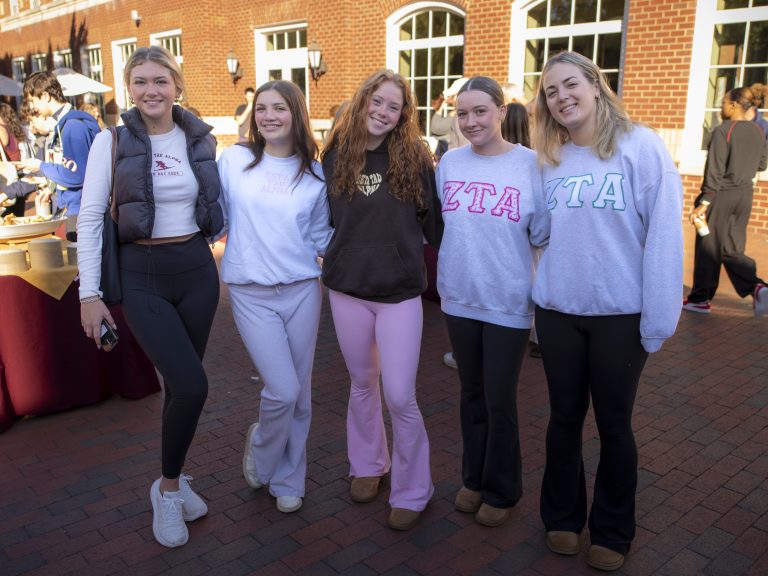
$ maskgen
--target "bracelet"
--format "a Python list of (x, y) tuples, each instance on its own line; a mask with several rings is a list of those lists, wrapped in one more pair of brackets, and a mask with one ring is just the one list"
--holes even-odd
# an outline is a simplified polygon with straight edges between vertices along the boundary
[(92, 295), (94, 296), (90, 296), (80, 299), (80, 303), (83, 304), (96, 302), (101, 300), (101, 297), (97, 295)]

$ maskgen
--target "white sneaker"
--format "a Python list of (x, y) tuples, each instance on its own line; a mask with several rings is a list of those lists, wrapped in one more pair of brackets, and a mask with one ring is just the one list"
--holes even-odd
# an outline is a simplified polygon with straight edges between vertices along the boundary
[(243, 474), (246, 481), (249, 486), (254, 489), (259, 489), (263, 486), (258, 478), (253, 463), (251, 441), (253, 434), (258, 426), (258, 422), (251, 425), (247, 431), (243, 459)]
[(160, 493), (160, 478), (152, 484), (150, 494), (153, 510), (153, 530), (156, 540), (162, 545), (170, 548), (184, 545), (188, 540), (189, 533), (182, 516), (183, 499), (181, 497), (181, 491)]
[(208, 508), (206, 504), (200, 496), (193, 491), (189, 483), (193, 478), (188, 475), (182, 474), (179, 479), (180, 491), (182, 502), (182, 517), (185, 522), (191, 522), (207, 514)]
[(754, 293), (753, 308), (755, 318), (758, 318), (768, 313), (768, 287), (764, 284), (758, 284), (755, 289)]
[(294, 512), (300, 509), (303, 503), (302, 498), (295, 496), (277, 496), (277, 509), (284, 513), (289, 513)]

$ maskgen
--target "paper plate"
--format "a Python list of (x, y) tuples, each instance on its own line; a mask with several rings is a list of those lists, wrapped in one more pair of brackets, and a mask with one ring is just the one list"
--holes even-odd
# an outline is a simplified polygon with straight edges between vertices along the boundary
[(66, 218), (62, 219), (54, 219), (42, 222), (37, 222), (25, 224), (19, 224), (0, 226), (0, 241), (5, 240), (17, 240), (33, 238), (51, 234), (57, 230), (66, 220)]

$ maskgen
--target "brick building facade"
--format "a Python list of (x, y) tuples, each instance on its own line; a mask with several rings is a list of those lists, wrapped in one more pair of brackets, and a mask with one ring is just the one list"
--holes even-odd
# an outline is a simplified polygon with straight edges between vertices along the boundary
[[(234, 108), (241, 102), (243, 88), (280, 76), (304, 85), (312, 118), (319, 129), (328, 122), (329, 108), (351, 95), (362, 78), (378, 67), (395, 68), (409, 76), (422, 108), (421, 121), (428, 131), (429, 100), (459, 75), (483, 74), (522, 86), (531, 94), (545, 57), (563, 48), (575, 49), (593, 57), (608, 74), (634, 119), (658, 129), (679, 166), (685, 182), (688, 207), (700, 185), (708, 130), (718, 122), (717, 112), (723, 92), (735, 86), (768, 81), (768, 0), (365, 0), (252, 0), (210, 1), (166, 0), (162, 2), (109, 0), (0, 0), (0, 73), (20, 80), (37, 69), (66, 65), (97, 78), (116, 89), (103, 95), (108, 122), (126, 105), (120, 64), (133, 47), (157, 42), (171, 48), (182, 63), (187, 84), (186, 99), (213, 126), (222, 146), (235, 141)], [(763, 175), (756, 189), (751, 228), (768, 234), (768, 176)], [(327, 72), (314, 84), (307, 68), (307, 49), (314, 40), (321, 49)], [(244, 76), (234, 84), (224, 62), (230, 50), (237, 56)]]

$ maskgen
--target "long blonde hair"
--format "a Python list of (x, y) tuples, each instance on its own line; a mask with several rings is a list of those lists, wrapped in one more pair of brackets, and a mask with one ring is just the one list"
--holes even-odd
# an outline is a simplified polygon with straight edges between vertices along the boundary
[(614, 93), (601, 70), (593, 61), (576, 52), (566, 51), (557, 54), (548, 60), (544, 67), (537, 91), (536, 98), (534, 129), (535, 133), (534, 146), (539, 156), (540, 163), (546, 162), (556, 166), (559, 164), (559, 148), (570, 140), (569, 132), (553, 118), (547, 104), (544, 86), (544, 78), (554, 65), (562, 63), (573, 65), (580, 69), (584, 77), (600, 90), (596, 103), (596, 126), (592, 146), (593, 151), (602, 159), (607, 159), (615, 153), (617, 140), (620, 135), (631, 130), (633, 126), (618, 96)]
[(323, 158), (336, 149), (337, 158), (332, 181), (327, 183), (331, 196), (338, 197), (346, 193), (350, 199), (358, 192), (358, 182), (365, 166), (368, 135), (367, 126), (368, 106), (373, 93), (386, 81), (392, 81), (402, 92), (403, 102), (400, 118), (388, 137), (389, 163), (386, 176), (392, 195), (403, 201), (413, 201), (419, 206), (423, 206), (421, 173), (432, 164), (429, 151), (420, 134), (416, 120), (416, 104), (406, 79), (393, 71), (383, 69), (374, 73), (364, 81), (332, 129), (322, 154)]

